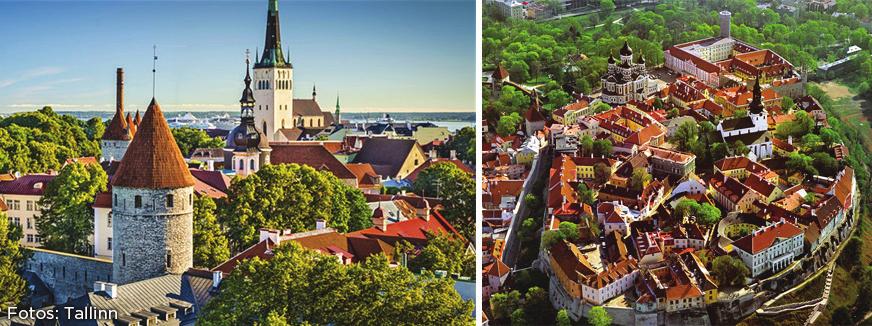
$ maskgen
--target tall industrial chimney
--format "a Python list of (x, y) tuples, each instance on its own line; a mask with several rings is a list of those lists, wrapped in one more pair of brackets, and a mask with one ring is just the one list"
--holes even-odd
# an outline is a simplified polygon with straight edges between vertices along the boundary
[(730, 38), (731, 18), (731, 12), (726, 10), (719, 13), (720, 23), (720, 37), (725, 38)]
[(116, 110), (123, 110), (123, 95), (124, 75), (123, 68), (117, 68), (116, 73)]

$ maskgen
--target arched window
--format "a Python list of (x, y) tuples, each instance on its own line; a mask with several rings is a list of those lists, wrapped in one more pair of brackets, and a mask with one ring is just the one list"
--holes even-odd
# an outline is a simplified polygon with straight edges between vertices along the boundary
[(238, 168), (238, 169), (242, 170), (244, 167), (245, 166), (244, 163), (243, 159), (239, 159)]
[(286, 128), (285, 123), (285, 119), (282, 119), (281, 124), (281, 125), (283, 129)]
[(262, 128), (264, 135), (268, 135), (267, 125), (265, 121), (263, 121), (263, 126)]
[(252, 158), (250, 161), (250, 169), (253, 170), (255, 169), (255, 159)]

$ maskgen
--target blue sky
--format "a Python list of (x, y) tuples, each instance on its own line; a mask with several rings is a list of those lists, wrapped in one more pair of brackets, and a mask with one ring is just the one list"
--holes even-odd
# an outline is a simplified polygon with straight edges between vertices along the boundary
[[(0, 1), (0, 85), (0, 113), (32, 110), (50, 104), (57, 110), (113, 110), (115, 98), (115, 68), (124, 67), (126, 76), (126, 109), (144, 109), (151, 97), (152, 45), (158, 45), (157, 99), (168, 111), (236, 110), (243, 85), (245, 49), (263, 48), (267, 7), (267, 0), (209, 1)], [(475, 1), (300, 1), (280, 0), (282, 43), (291, 53), (297, 98), (310, 98), (313, 83), (317, 84), (319, 102), (323, 108), (332, 110), (338, 92), (344, 111), (386, 111), (475, 111)]]

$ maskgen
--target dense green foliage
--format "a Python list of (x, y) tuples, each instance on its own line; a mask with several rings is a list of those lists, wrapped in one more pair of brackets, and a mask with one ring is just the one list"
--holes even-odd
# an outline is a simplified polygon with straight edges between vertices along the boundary
[(56, 113), (49, 107), (45, 107), (37, 111), (14, 114), (6, 118), (0, 120), (0, 171), (6, 172), (11, 170), (23, 173), (41, 172), (60, 169), (66, 159), (87, 156), (100, 156), (99, 138), (102, 134), (103, 126), (99, 119), (86, 122), (69, 115), (60, 115)]
[(217, 137), (209, 137), (207, 133), (203, 130), (189, 127), (172, 128), (171, 130), (174, 138), (182, 154), (187, 158), (195, 148), (221, 148), (225, 146), (224, 141)]
[(196, 196), (193, 209), (193, 254), (194, 266), (212, 268), (229, 259), (230, 255), (229, 241), (221, 227), (216, 216), (217, 206), (215, 202), (212, 198), (205, 196)]
[(438, 162), (423, 170), (419, 174), (414, 183), (414, 189), (416, 193), (430, 197), (434, 195), (440, 199), (444, 207), (440, 212), (445, 219), (451, 224), (467, 239), (474, 239), (475, 233), (475, 182), (470, 175), (452, 163), (446, 162)]
[[(410, 244), (404, 240), (400, 240), (403, 244), (395, 246), (398, 254), (404, 254), (408, 255), (408, 268), (413, 271), (429, 270), (430, 271), (443, 270), (451, 274), (458, 274), (464, 276), (474, 276), (475, 266), (475, 257), (473, 253), (469, 248), (466, 241), (452, 237), (447, 234), (437, 234), (427, 233), (427, 245), (422, 248), (418, 251)], [(396, 256), (394, 260), (400, 260)]]
[(455, 151), (458, 159), (465, 162), (475, 162), (475, 153), (476, 147), (475, 138), (475, 128), (471, 127), (464, 127), (459, 129), (444, 146), (440, 147), (440, 157), (449, 157), (451, 149)]
[(718, 222), (722, 216), (719, 208), (707, 202), (701, 204), (695, 200), (687, 199), (682, 199), (675, 207), (673, 214), (680, 221), (687, 217), (694, 216), (696, 217), (696, 223), (707, 225), (712, 225)]
[(308, 166), (295, 164), (266, 165), (254, 174), (250, 175), (243, 179), (237, 178), (233, 180), (228, 192), (228, 205), (222, 215), (223, 219), (222, 223), (228, 230), (228, 236), (233, 249), (242, 249), (258, 241), (258, 228), (288, 229), (297, 232), (314, 229), (316, 220), (320, 219), (326, 221), (328, 225), (340, 232), (353, 231), (371, 226), (371, 212), (360, 190), (350, 187), (327, 171), (317, 171)]
[(729, 286), (741, 286), (745, 284), (745, 278), (750, 276), (750, 272), (747, 266), (743, 263), (741, 259), (726, 255), (722, 255), (714, 259), (712, 263), (712, 274), (718, 282), (718, 285), (722, 287)]
[(74, 162), (65, 166), (55, 178), (45, 186), (44, 193), (38, 204), (41, 208), (40, 218), (36, 219), (36, 228), (43, 241), (43, 246), (48, 249), (83, 255), (92, 255), (91, 242), (88, 238), (93, 235), (94, 227), (94, 213), (91, 206), (97, 193), (107, 190), (108, 176), (99, 165)]
[(612, 318), (605, 309), (601, 306), (594, 306), (588, 313), (587, 321), (590, 325), (595, 326), (607, 326), (611, 325)]
[(20, 244), (20, 232), (15, 232), (13, 225), (7, 223), (8, 219), (5, 213), (0, 210), (0, 290), (0, 310), (5, 312), (9, 306), (20, 306), (19, 303), (27, 296), (27, 289), (25, 280), (18, 274), (25, 259)]
[(298, 243), (290, 242), (275, 249), (275, 257), (266, 261), (256, 258), (244, 261), (228, 276), (221, 282), (221, 294), (208, 303), (197, 322), (204, 325), (299, 324), (304, 322), (313, 324), (356, 325), (360, 324), (389, 325), (401, 321), (410, 324), (432, 325), (441, 324), (468, 324), (472, 322), (473, 303), (464, 301), (454, 289), (452, 280), (435, 278), (431, 273), (415, 275), (403, 267), (390, 267), (386, 258), (382, 255), (374, 256), (358, 264), (342, 265), (335, 257), (304, 249)]

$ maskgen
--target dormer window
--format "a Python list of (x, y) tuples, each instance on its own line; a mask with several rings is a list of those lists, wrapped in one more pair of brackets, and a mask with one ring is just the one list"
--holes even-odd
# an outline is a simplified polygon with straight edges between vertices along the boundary
[(42, 189), (43, 187), (43, 183), (41, 182), (36, 182), (38, 183), (34, 183), (33, 188), (36, 189)]

